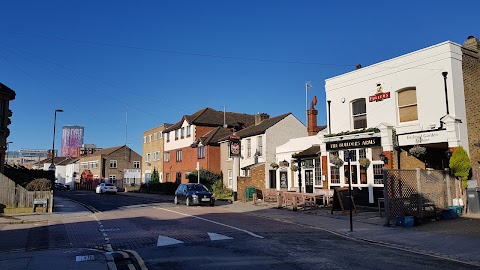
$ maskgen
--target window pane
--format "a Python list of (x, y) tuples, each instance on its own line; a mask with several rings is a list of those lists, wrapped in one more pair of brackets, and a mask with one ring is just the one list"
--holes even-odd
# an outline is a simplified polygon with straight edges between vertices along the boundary
[(399, 108), (400, 120), (400, 122), (404, 122), (418, 120), (418, 117), (417, 106), (415, 105), (412, 106), (404, 107)]
[(330, 166), (331, 171), (331, 175), (330, 180), (331, 178), (331, 184), (340, 184), (340, 181), (339, 168), (338, 168), (335, 166)]
[(416, 90), (414, 89), (410, 90), (407, 90), (399, 92), (398, 93), (398, 106), (401, 107), (414, 104), (417, 104), (416, 94)]
[(367, 118), (365, 114), (363, 115), (355, 116), (353, 117), (354, 125), (354, 129), (366, 128), (367, 126)]
[(366, 113), (366, 103), (365, 99), (358, 99), (360, 100), (353, 101), (352, 104), (352, 109), (353, 115), (364, 114)]

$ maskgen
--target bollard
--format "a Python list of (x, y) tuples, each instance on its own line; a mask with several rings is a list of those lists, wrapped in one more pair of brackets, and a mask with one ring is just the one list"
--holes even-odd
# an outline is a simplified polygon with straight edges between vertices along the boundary
[(295, 196), (293, 199), (293, 211), (297, 211), (297, 199)]
[(283, 199), (281, 194), (277, 194), (277, 208), (282, 208), (283, 206)]
[(256, 205), (257, 203), (257, 195), (255, 192), (253, 195), (253, 204)]

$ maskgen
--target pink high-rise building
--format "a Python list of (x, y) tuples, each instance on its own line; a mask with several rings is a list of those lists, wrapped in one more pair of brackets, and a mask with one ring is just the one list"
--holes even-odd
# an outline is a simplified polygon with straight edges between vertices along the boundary
[(78, 155), (77, 148), (81, 147), (83, 143), (84, 135), (84, 127), (75, 125), (69, 125), (63, 126), (62, 133), (62, 144), (61, 155), (65, 157), (77, 157)]

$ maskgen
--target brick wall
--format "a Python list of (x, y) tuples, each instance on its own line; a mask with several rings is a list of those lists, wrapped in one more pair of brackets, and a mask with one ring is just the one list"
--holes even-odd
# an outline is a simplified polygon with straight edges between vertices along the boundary
[(255, 186), (257, 190), (257, 194), (262, 194), (265, 189), (266, 184), (265, 183), (265, 163), (259, 163), (257, 166), (251, 166), (250, 177), (238, 177), (237, 185), (238, 187), (237, 194), (238, 200), (245, 201), (246, 199), (246, 186)]
[[(480, 173), (478, 160), (480, 162), (480, 147), (474, 145), (480, 142), (480, 110), (477, 108), (480, 108), (480, 57), (478, 49), (478, 40), (469, 38), (465, 43), (466, 46), (468, 41), (470, 46), (467, 46), (471, 49), (462, 48), (463, 55), (462, 68), (463, 72), (464, 88), (466, 112), (468, 133), (469, 152), (473, 174), (478, 176)], [(471, 43), (477, 43), (476, 46)]]

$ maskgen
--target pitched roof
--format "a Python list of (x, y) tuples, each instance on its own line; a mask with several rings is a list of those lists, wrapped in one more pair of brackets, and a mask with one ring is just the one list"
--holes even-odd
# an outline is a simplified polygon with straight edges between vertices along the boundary
[(11, 89), (7, 86), (1, 83), (0, 84), (0, 93), (4, 95), (10, 100), (16, 99), (15, 98), (16, 94), (14, 90)]
[(320, 152), (321, 152), (320, 145), (313, 145), (307, 149), (302, 151), (299, 153), (292, 155), (293, 158), (304, 158), (317, 157)]
[(239, 113), (218, 111), (208, 107), (198, 111), (191, 115), (184, 115), (180, 121), (165, 129), (164, 132), (169, 132), (173, 130), (179, 129), (182, 125), (184, 121), (197, 126), (211, 126), (209, 127), (223, 126), (225, 117), (225, 123), (229, 128), (236, 127), (244, 127), (253, 125), (255, 122), (255, 117), (254, 115)]
[(219, 142), (225, 138), (232, 134), (231, 130), (227, 128), (220, 127), (216, 127), (200, 138), (201, 141), (203, 145), (219, 145)]
[(118, 150), (124, 147), (127, 147), (125, 145), (119, 146), (107, 148), (102, 149), (92, 154), (88, 155), (89, 156), (109, 155)]
[[(51, 164), (52, 160), (51, 156), (35, 163), (36, 165)], [(65, 161), (70, 159), (67, 157), (55, 157), (54, 160), (54, 164), (58, 164)]]
[[(267, 129), (273, 126), (291, 114), (292, 113), (287, 113), (278, 116), (266, 119), (259, 123), (260, 124), (250, 126), (244, 129), (234, 133), (234, 135), (236, 135), (240, 137), (241, 138), (249, 137), (265, 133)], [(226, 139), (228, 138), (224, 138), (222, 139)]]

